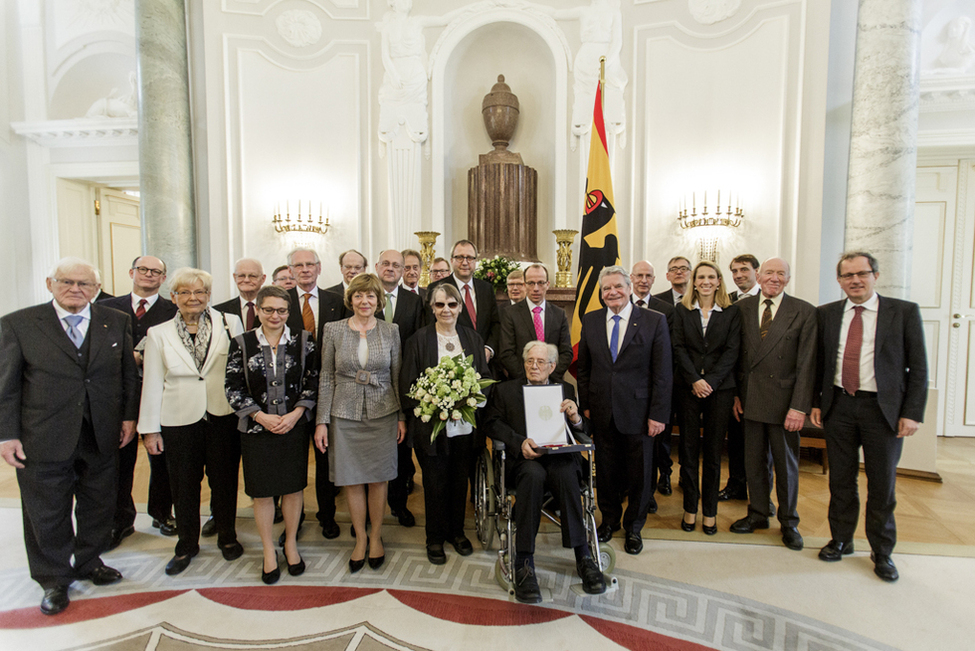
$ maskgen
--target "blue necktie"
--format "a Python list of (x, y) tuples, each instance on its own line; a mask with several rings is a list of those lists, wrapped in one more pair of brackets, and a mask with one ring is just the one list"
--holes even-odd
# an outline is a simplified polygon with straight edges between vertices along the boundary
[(619, 342), (619, 329), (621, 318), (619, 315), (614, 315), (612, 318), (614, 321), (613, 329), (611, 335), (610, 346), (612, 359), (614, 363), (617, 359)]
[(63, 318), (67, 322), (68, 326), (67, 334), (76, 347), (80, 348), (84, 339), (77, 327), (82, 321), (83, 317), (79, 315), (69, 315)]

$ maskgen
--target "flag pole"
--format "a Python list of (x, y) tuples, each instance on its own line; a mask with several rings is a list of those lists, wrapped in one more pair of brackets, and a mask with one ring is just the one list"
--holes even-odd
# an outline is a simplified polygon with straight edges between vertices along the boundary
[(601, 98), (602, 108), (604, 108), (605, 102), (605, 65), (606, 57), (601, 55), (600, 60), (600, 69), (599, 86)]

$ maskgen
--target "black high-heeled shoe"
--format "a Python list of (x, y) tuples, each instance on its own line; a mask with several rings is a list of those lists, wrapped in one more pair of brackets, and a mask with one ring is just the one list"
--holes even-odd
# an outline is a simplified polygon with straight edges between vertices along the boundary
[(303, 559), (299, 556), (299, 562), (295, 564), (288, 563), (288, 571), (289, 575), (294, 576), (298, 576), (304, 573), (306, 565)]
[(263, 583), (267, 585), (271, 585), (277, 582), (280, 578), (280, 568), (276, 558), (275, 560), (276, 562), (275, 568), (269, 572), (264, 571), (262, 566), (262, 579)]
[[(366, 558), (355, 560), (350, 557), (349, 564), (349, 568), (351, 573), (355, 573), (361, 570), (364, 566), (366, 562)], [(368, 540), (366, 544), (367, 548), (366, 551), (366, 555), (368, 555)]]
[(716, 523), (713, 525), (704, 525), (702, 522), (702, 531), (707, 535), (716, 535), (718, 530)]
[[(370, 568), (374, 570), (380, 568), (383, 564), (385, 560), (385, 552), (382, 556), (376, 557), (367, 557), (368, 563)], [(385, 551), (384, 541), (380, 540), (383, 545), (384, 553)]]
[(681, 529), (686, 532), (694, 532), (696, 525), (696, 521), (689, 523), (682, 517), (681, 525)]

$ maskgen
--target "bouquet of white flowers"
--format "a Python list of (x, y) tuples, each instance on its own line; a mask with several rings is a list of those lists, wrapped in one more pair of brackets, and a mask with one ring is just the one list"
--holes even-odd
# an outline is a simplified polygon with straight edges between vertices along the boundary
[(431, 443), (435, 441), (440, 432), (445, 428), (448, 420), (457, 421), (465, 421), (472, 426), (476, 425), (474, 417), (476, 407), (487, 399), (482, 390), (497, 381), (489, 379), (483, 379), (473, 367), (473, 356), (458, 355), (453, 357), (444, 356), (436, 367), (427, 368), (410, 389), (407, 395), (420, 403), (414, 410), (414, 415), (426, 423), (434, 420)]

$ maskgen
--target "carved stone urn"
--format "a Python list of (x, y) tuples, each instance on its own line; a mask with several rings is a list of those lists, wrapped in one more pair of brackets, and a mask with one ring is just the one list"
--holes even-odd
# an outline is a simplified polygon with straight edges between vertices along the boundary
[(509, 152), (507, 148), (517, 126), (520, 110), (518, 98), (504, 81), (504, 75), (498, 75), (498, 81), (484, 98), (482, 102), (482, 116), (489, 136), (495, 149), (487, 154), (480, 155), (479, 160), (482, 164), (487, 163), (523, 163), (521, 155), (514, 152)]

